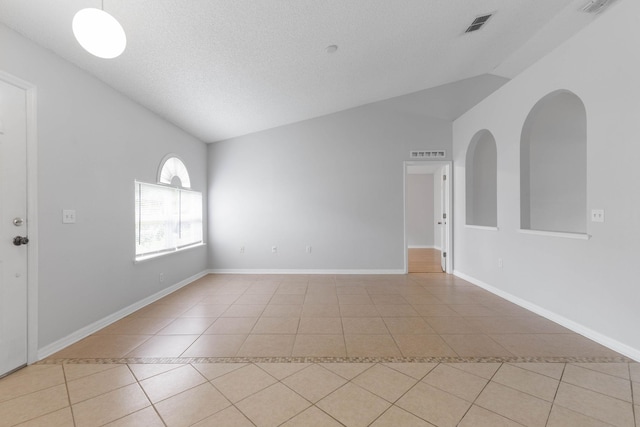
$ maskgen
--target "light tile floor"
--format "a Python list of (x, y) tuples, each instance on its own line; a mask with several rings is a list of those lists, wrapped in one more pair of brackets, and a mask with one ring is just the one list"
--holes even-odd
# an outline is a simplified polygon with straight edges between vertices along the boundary
[(640, 366), (618, 354), (456, 278), (439, 274), (399, 276), (208, 276), (143, 309), (43, 361), (0, 380), (0, 426), (305, 426), (439, 426), (550, 426), (640, 426)]

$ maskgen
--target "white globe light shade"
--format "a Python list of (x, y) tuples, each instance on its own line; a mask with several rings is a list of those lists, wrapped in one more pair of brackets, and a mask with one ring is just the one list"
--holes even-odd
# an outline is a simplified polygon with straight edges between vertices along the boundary
[(92, 8), (86, 8), (77, 12), (73, 18), (72, 27), (74, 35), (79, 43), (85, 50), (94, 55), (101, 58), (109, 59), (117, 57), (125, 50), (126, 44), (126, 36), (123, 28), (115, 18), (103, 10)]

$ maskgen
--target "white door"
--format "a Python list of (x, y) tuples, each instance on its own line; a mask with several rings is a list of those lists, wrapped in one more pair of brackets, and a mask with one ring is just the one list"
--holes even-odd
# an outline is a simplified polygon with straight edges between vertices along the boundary
[(0, 79), (0, 376), (25, 365), (27, 360), (27, 240), (15, 238), (27, 237), (27, 219), (26, 144), (27, 139), (26, 100), (26, 91)]
[(441, 225), (440, 235), (441, 239), (440, 245), (441, 249), (441, 265), (443, 272), (447, 271), (446, 265), (447, 257), (449, 256), (448, 239), (448, 234), (449, 214), (448, 210), (449, 198), (449, 185), (448, 180), (450, 179), (449, 174), (449, 166), (447, 165), (441, 169), (441, 214), (439, 222)]

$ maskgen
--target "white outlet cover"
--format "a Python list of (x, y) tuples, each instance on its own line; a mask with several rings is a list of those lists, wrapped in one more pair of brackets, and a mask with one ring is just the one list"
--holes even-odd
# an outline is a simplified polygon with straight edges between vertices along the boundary
[(591, 221), (594, 222), (599, 222), (604, 223), (605, 221), (605, 213), (604, 209), (592, 209), (591, 212)]
[(71, 224), (76, 223), (76, 212), (77, 211), (73, 210), (66, 209), (62, 211), (62, 222), (65, 224)]

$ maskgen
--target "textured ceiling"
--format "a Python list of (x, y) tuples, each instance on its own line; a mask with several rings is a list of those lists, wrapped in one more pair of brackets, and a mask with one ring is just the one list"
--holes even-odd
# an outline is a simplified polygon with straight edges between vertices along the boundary
[[(438, 103), (430, 103), (418, 94), (419, 102), (430, 104), (435, 116), (451, 119), (473, 105), (468, 103), (494, 89), (496, 81), (479, 80), (483, 86), (473, 89), (469, 80), (461, 85), (451, 83), (491, 73), (511, 78), (592, 20), (593, 16), (577, 11), (586, 0), (143, 0), (104, 0), (104, 8), (121, 22), (127, 34), (129, 46), (121, 57), (111, 60), (98, 59), (83, 51), (73, 37), (70, 24), (76, 11), (86, 7), (100, 7), (101, 0), (0, 0), (0, 22), (65, 58), (205, 142), (213, 142), (323, 115), (377, 101), (438, 87)], [(464, 30), (475, 17), (490, 12), (496, 12), (484, 28), (472, 34), (463, 34)], [(326, 53), (326, 46), (339, 45), (338, 52)], [(466, 90), (473, 91), (474, 96), (465, 96)]]

